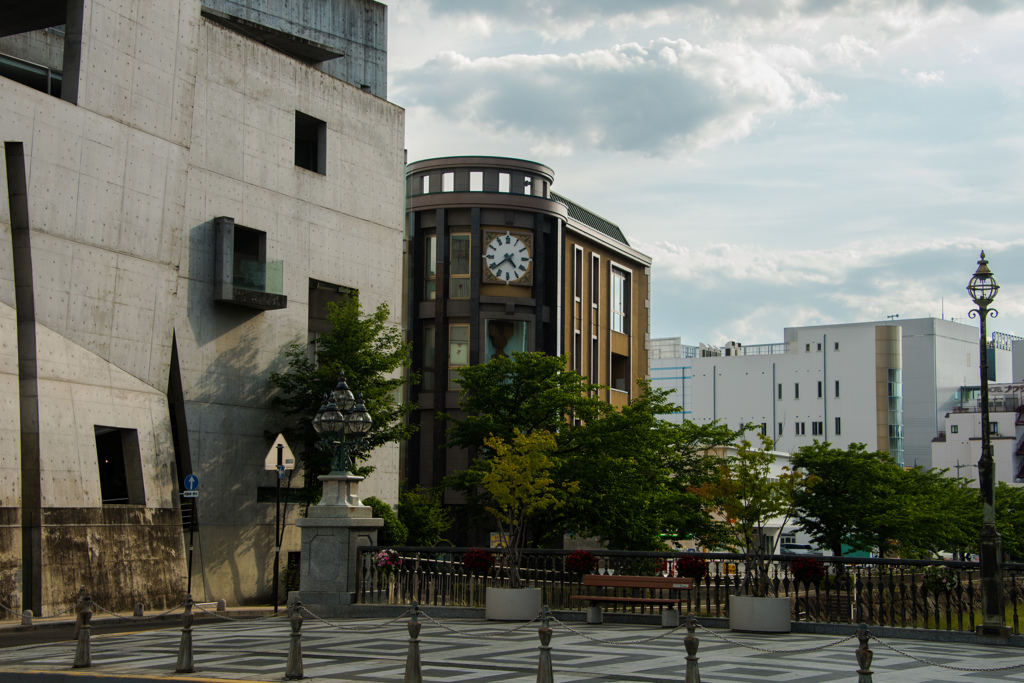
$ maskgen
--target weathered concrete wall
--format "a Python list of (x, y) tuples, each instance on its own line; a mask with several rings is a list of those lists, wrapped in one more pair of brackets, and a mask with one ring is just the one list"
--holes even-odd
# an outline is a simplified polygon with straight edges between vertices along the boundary
[(10, 55), (15, 57), (50, 69), (54, 71), (59, 71), (63, 70), (64, 36), (60, 32), (44, 29), (0, 38), (0, 54)]
[(130, 611), (136, 602), (142, 602), (147, 609), (169, 609), (183, 601), (187, 577), (181, 572), (185, 551), (182, 540), (179, 510), (114, 505), (97, 508), (44, 509), (42, 537), (43, 550), (48, 564), (46, 572), (49, 579), (43, 587), (44, 614), (65, 609), (83, 584), (89, 591), (94, 601), (111, 611)]
[[(20, 612), (22, 608), (21, 547), (21, 525), (20, 509), (16, 507), (0, 507), (0, 602), (15, 612)], [(7, 619), (15, 617), (4, 610), (0, 609), (0, 620)]]

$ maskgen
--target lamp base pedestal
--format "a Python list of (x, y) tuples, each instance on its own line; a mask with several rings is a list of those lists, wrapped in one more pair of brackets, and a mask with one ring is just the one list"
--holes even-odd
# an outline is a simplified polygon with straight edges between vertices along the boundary
[(323, 475), (317, 478), (324, 484), (320, 503), (309, 508), (309, 516), (295, 521), (301, 531), (300, 586), (299, 599), (308, 610), (324, 618), (343, 616), (343, 607), (353, 603), (353, 594), (357, 590), (360, 570), (357, 564), (357, 551), (360, 546), (375, 545), (378, 531), (384, 521), (373, 517), (371, 508), (361, 504), (358, 495), (358, 485), (363, 478), (348, 473)]

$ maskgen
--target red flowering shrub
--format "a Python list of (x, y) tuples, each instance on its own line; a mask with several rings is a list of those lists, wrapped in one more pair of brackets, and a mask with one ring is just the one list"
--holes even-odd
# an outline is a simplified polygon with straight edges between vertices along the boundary
[(465, 553), (462, 558), (462, 562), (465, 569), (472, 574), (485, 574), (490, 572), (495, 562), (495, 559), (493, 554), (484, 550), (474, 548)]
[(799, 581), (805, 584), (816, 583), (822, 581), (826, 575), (826, 570), (824, 565), (821, 561), (814, 558), (804, 557), (794, 560), (791, 566), (791, 572), (795, 580)]
[(566, 560), (566, 567), (569, 572), (580, 575), (587, 574), (593, 571), (598, 566), (598, 558), (592, 553), (586, 550), (576, 550), (570, 554)]
[(683, 556), (675, 562), (677, 576), (692, 578), (699, 581), (709, 574), (709, 564), (708, 560), (702, 558), (691, 556)]

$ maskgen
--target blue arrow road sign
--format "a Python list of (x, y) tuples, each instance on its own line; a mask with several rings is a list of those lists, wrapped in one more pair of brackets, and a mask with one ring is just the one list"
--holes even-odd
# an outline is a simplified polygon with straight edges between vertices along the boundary
[(185, 490), (190, 491), (194, 491), (198, 489), (199, 481), (197, 475), (191, 474), (186, 476), (184, 480), (184, 486)]

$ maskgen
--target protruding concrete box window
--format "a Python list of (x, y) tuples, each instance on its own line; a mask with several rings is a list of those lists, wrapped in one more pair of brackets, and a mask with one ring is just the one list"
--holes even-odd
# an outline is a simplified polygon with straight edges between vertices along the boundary
[(264, 310), (280, 309), (287, 307), (287, 298), (283, 293), (283, 261), (266, 262), (266, 236), (264, 232), (236, 225), (232, 217), (219, 217), (215, 219), (216, 243), (215, 281), (214, 294), (215, 301)]
[(296, 111), (295, 126), (295, 165), (302, 168), (324, 175), (326, 174), (326, 123), (311, 116)]
[(95, 425), (94, 430), (102, 501), (104, 505), (126, 504), (137, 505), (145, 505), (145, 495), (138, 435), (137, 430)]

